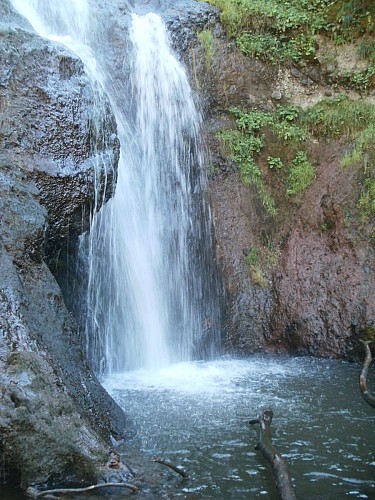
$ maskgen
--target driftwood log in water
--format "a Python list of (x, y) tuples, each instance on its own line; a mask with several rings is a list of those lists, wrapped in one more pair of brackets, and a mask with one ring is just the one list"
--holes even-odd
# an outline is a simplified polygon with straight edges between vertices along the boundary
[(265, 458), (271, 466), (279, 496), (283, 500), (296, 500), (294, 489), (287, 467), (286, 463), (279, 452), (272, 444), (271, 429), (273, 414), (272, 410), (265, 410), (258, 419), (250, 420), (249, 425), (259, 424), (260, 430), (259, 441), (256, 448), (260, 450)]
[(161, 458), (155, 457), (154, 456), (153, 461), (161, 464), (166, 466), (174, 471), (179, 474), (186, 479), (189, 477), (189, 474), (185, 471), (179, 467), (178, 467), (167, 461)]
[(57, 495), (70, 495), (89, 492), (94, 491), (99, 489), (110, 488), (126, 488), (131, 490), (135, 493), (141, 490), (137, 486), (127, 483), (102, 483), (100, 484), (92, 485), (87, 487), (77, 488), (55, 489), (39, 491), (32, 487), (28, 488), (26, 492), (29, 497), (36, 499), (46, 497), (51, 497)]
[(360, 339), (360, 343), (364, 346), (365, 352), (365, 358), (363, 362), (363, 365), (359, 381), (359, 386), (361, 394), (365, 401), (371, 406), (375, 408), (375, 397), (368, 391), (367, 386), (367, 381), (368, 371), (370, 366), (372, 362), (372, 355), (371, 351), (370, 346), (371, 341), (367, 341)]

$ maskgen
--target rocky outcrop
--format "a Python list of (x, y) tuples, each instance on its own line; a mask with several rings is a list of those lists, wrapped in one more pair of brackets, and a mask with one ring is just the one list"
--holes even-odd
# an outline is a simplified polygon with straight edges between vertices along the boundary
[[(107, 445), (111, 436), (124, 437), (126, 424), (124, 414), (107, 394), (87, 366), (76, 326), (65, 306), (61, 290), (46, 263), (69, 246), (88, 225), (90, 211), (94, 205), (94, 178), (112, 180), (116, 169), (118, 152), (115, 123), (107, 101), (85, 74), (81, 61), (63, 47), (40, 38), (23, 19), (14, 12), (7, 0), (0, 0), (0, 58), (2, 70), (0, 78), (0, 219), (1, 229), (0, 252), (0, 380), (2, 395), (0, 399), (1, 465), (1, 476), (26, 486), (30, 484), (89, 481), (102, 476), (109, 452)], [(93, 119), (97, 103), (101, 104), (104, 117), (99, 125)], [(106, 196), (102, 183), (98, 204)], [(102, 167), (110, 164), (108, 172)]]

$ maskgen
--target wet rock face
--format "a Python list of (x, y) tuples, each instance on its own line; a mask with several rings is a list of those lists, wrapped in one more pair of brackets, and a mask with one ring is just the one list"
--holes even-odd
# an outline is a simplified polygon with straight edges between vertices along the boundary
[[(52, 483), (65, 480), (77, 482), (97, 478), (109, 452), (106, 444), (111, 434), (116, 437), (124, 436), (127, 425), (122, 411), (107, 394), (87, 366), (77, 328), (66, 308), (61, 290), (46, 264), (47, 260), (62, 250), (88, 226), (89, 211), (94, 205), (94, 179), (114, 178), (118, 155), (118, 147), (114, 120), (107, 101), (85, 75), (82, 64), (76, 57), (58, 44), (51, 43), (37, 36), (25, 20), (16, 14), (7, 0), (0, 0), (0, 122), (0, 382), (2, 390), (0, 405), (0, 449), (4, 459), (0, 466), (1, 477), (21, 482), (25, 487), (31, 483)], [(94, 126), (93, 118), (98, 101), (104, 111), (102, 121)], [(99, 205), (104, 194), (99, 193)]]
[[(87, 229), (90, 210), (94, 197), (94, 176), (103, 177), (107, 175), (111, 184), (115, 169), (109, 167), (105, 170), (104, 165), (116, 166), (118, 158), (118, 147), (116, 135), (116, 126), (107, 101), (90, 82), (84, 72), (82, 62), (60, 45), (55, 46), (25, 30), (4, 28), (0, 34), (0, 63), (5, 70), (1, 76), (0, 95), (2, 128), (0, 140), (2, 164), (11, 163), (13, 169), (20, 169), (38, 187), (40, 204), (48, 207), (45, 250), (49, 256), (60, 249), (69, 238), (73, 238)], [(101, 108), (101, 120), (99, 124), (94, 123), (95, 105)]]
[(350, 242), (342, 235), (335, 236), (333, 248), (330, 236), (322, 238), (320, 234), (304, 229), (300, 223), (290, 235), (282, 269), (275, 276), (274, 312), (271, 330), (272, 334), (267, 335), (271, 343), (282, 344), (291, 352), (302, 354), (339, 357), (348, 354), (353, 345), (352, 339), (356, 326), (365, 324), (366, 311), (365, 298), (361, 292), (361, 287), (364, 277), (355, 251)]
[(260, 352), (266, 349), (265, 339), (269, 328), (271, 297), (270, 289), (253, 286), (244, 252), (253, 245), (257, 235), (257, 229), (262, 222), (254, 198), (254, 191), (241, 183), (240, 174), (232, 164), (231, 168), (222, 164), (223, 169), (211, 177), (210, 182), (216, 235), (218, 246), (218, 253), (227, 287), (227, 312), (226, 331), (224, 337), (224, 345), (226, 350), (233, 353), (239, 353)]

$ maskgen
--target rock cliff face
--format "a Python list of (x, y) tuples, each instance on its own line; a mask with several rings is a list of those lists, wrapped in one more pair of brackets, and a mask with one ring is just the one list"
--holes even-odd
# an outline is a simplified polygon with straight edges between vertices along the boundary
[(348, 221), (347, 213), (355, 213), (355, 207), (359, 196), (358, 169), (344, 170), (340, 167), (340, 159), (344, 153), (343, 148), (334, 143), (330, 145), (317, 144), (312, 152), (318, 161), (317, 178), (304, 197), (301, 205), (296, 211), (281, 255), (280, 268), (275, 271), (273, 278), (273, 291), (274, 303), (271, 318), (271, 328), (268, 338), (272, 346), (282, 345), (291, 352), (323, 356), (344, 357), (353, 355), (360, 330), (373, 323), (375, 316), (374, 285), (374, 250), (369, 241), (373, 224), (369, 223), (360, 229), (355, 222)]
[[(317, 166), (317, 178), (298, 203), (291, 203), (278, 194), (277, 184), (272, 188), (280, 209), (276, 220), (268, 217), (259, 201), (254, 187), (243, 185), (238, 168), (221, 154), (216, 132), (234, 125), (226, 112), (231, 105), (272, 112), (279, 102), (309, 106), (323, 98), (325, 94), (332, 95), (332, 89), (325, 81), (324, 68), (317, 66), (301, 69), (273, 66), (244, 56), (225, 37), (219, 24), (212, 22), (207, 26), (213, 35), (211, 61), (207, 60), (207, 49), (198, 41), (186, 50), (184, 55), (205, 108), (207, 141), (211, 155), (211, 194), (216, 226), (216, 235), (229, 296), (229, 304), (227, 331), (227, 347), (230, 352), (289, 352), (293, 354), (338, 357), (353, 357), (359, 331), (374, 324), (375, 316), (374, 287), (374, 248), (370, 241), (374, 230), (374, 221), (361, 222), (359, 217), (353, 217), (360, 194), (359, 180), (361, 176), (360, 165), (344, 171), (339, 165), (347, 147), (341, 140), (335, 140), (328, 144), (316, 142), (309, 145), (309, 154)], [(251, 274), (245, 255), (254, 247), (262, 248), (271, 241), (277, 243), (274, 249), (277, 263), (265, 271), (266, 282), (260, 284)], [(278, 156), (273, 150), (266, 150), (258, 160), (265, 176), (270, 175), (267, 165), (267, 155)], [(336, 94), (346, 89), (335, 89)]]
[[(0, 0), (0, 58), (2, 70), (0, 84), (0, 221), (1, 227), (0, 250), (0, 380), (2, 395), (0, 400), (1, 464), (1, 477), (28, 485), (32, 483), (54, 483), (62, 480), (75, 481), (97, 477), (101, 465), (105, 465), (108, 452), (106, 445), (110, 435), (123, 436), (125, 432), (125, 418), (123, 413), (106, 393), (88, 368), (82, 354), (82, 347), (76, 326), (65, 306), (62, 293), (46, 263), (60, 254), (62, 260), (66, 250), (88, 226), (90, 210), (94, 202), (94, 178), (113, 178), (117, 163), (118, 151), (115, 123), (107, 102), (85, 75), (82, 64), (76, 57), (61, 46), (41, 39), (21, 17), (17, 15), (6, 0)], [(101, 129), (93, 127), (94, 102), (100, 101), (105, 112)], [(108, 172), (97, 165), (104, 165), (103, 157), (111, 167)], [(83, 465), (82, 473), (76, 466), (77, 462)]]

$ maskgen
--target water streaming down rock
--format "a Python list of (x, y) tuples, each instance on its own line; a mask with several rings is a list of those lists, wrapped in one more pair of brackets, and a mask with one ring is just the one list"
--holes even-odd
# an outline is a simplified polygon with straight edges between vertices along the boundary
[(220, 309), (218, 303), (218, 280), (216, 272), (209, 206), (206, 199), (202, 147), (199, 136), (200, 121), (186, 73), (171, 50), (166, 30), (159, 16), (152, 13), (142, 16), (132, 15), (127, 68), (122, 75), (122, 86), (109, 59), (101, 51), (100, 18), (96, 17), (95, 28), (88, 22), (92, 17), (86, 1), (67, 1), (61, 7), (44, 0), (14, 0), (14, 4), (32, 23), (41, 34), (65, 43), (81, 57), (93, 77), (97, 79), (108, 94), (116, 117), (121, 149), (116, 195), (98, 214), (94, 213), (91, 234), (82, 239), (81, 246), (88, 264), (88, 290), (85, 305), (85, 331), (87, 352), (96, 372), (101, 374), (143, 366), (153, 368), (173, 362), (212, 355), (219, 346), (220, 330)]

